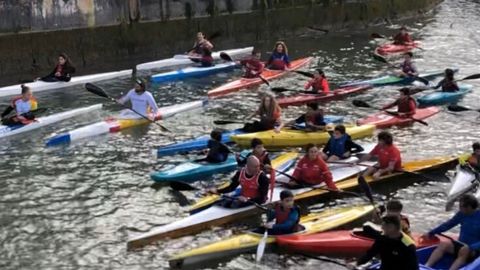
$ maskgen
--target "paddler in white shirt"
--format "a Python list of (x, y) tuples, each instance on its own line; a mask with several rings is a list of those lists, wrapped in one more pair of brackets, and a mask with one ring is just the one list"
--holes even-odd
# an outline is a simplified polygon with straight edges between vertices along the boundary
[[(146, 91), (146, 85), (144, 81), (140, 79), (135, 79), (135, 87), (128, 92), (125, 96), (121, 97), (118, 101), (123, 104), (130, 100), (132, 106), (132, 110), (133, 110), (147, 117), (153, 121), (155, 120), (155, 116), (158, 111), (158, 107), (152, 94), (148, 91)], [(124, 118), (139, 118), (139, 115), (134, 115), (127, 110), (122, 112), (121, 117)]]

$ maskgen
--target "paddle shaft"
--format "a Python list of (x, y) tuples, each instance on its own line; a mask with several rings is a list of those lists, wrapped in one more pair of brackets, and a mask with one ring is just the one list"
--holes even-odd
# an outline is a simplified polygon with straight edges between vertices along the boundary
[[(372, 106), (365, 102), (361, 101), (361, 103), (364, 105), (358, 107), (366, 107), (381, 111), (383, 111), (386, 113), (396, 117), (400, 117), (399, 113), (397, 112), (393, 112), (384, 110), (381, 108), (376, 107)], [(410, 119), (421, 124), (428, 126), (428, 125), (429, 124), (422, 120), (414, 118), (413, 116), (407, 115), (405, 117)], [(353, 104), (356, 106), (359, 106), (354, 102)]]

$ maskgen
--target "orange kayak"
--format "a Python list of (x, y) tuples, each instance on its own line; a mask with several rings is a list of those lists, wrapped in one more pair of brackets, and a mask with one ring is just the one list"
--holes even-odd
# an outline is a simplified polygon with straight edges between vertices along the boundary
[[(241, 78), (216, 88), (208, 92), (208, 97), (218, 97), (232, 93), (240, 90), (246, 88), (248, 88), (262, 84), (264, 82), (259, 78)], [(279, 70), (275, 70), (265, 69), (261, 74), (264, 79), (269, 80), (278, 78), (287, 74), (289, 71)], [(290, 66), (290, 70), (296, 70), (310, 63), (314, 59), (311, 57), (306, 57), (308, 58), (303, 58), (292, 61)]]

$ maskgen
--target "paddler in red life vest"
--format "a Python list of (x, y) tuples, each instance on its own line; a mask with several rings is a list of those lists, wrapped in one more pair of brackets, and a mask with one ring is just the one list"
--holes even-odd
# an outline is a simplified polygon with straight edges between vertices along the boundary
[(480, 144), (479, 142), (475, 142), (472, 146), (473, 152), (467, 161), (470, 166), (478, 172), (480, 173)]
[(455, 83), (454, 72), (452, 69), (446, 69), (444, 78), (435, 86), (433, 88), (435, 89), (442, 88), (442, 92), (455, 92), (460, 90), (456, 82)]
[(338, 189), (333, 181), (332, 175), (327, 165), (320, 155), (317, 147), (313, 144), (309, 144), (306, 148), (307, 155), (303, 156), (297, 164), (292, 176), (296, 180), (291, 180), (287, 185), (292, 188), (297, 188), (301, 187), (319, 185), (317, 184), (325, 183), (327, 187), (333, 190), (338, 190)]
[(393, 40), (394, 40), (393, 44), (398, 45), (407, 45), (413, 42), (412, 38), (411, 37), (407, 31), (407, 29), (404, 25), (400, 28), (400, 32), (396, 35), (394, 36)]
[(401, 70), (398, 72), (400, 77), (413, 77), (418, 76), (418, 72), (417, 69), (412, 60), (413, 56), (413, 53), (411, 52), (406, 52), (404, 55), (404, 60), (402, 64), (400, 66)]
[(386, 110), (393, 107), (397, 106), (397, 110), (399, 118), (400, 117), (409, 117), (413, 116), (416, 112), (416, 106), (417, 108), (416, 101), (410, 96), (410, 92), (409, 88), (403, 88), (399, 90), (400, 94), (400, 97), (390, 104), (386, 105), (382, 107), (382, 110)]
[(263, 204), (266, 201), (268, 194), (270, 180), (260, 168), (260, 162), (257, 157), (253, 156), (248, 157), (246, 166), (238, 171), (231, 180), (230, 186), (220, 189), (213, 188), (206, 191), (209, 193), (218, 194), (229, 193), (236, 190), (239, 185), (241, 186), (241, 190), (240, 195), (233, 200), (229, 198), (224, 198), (221, 203), (222, 206), (229, 208), (238, 208), (247, 206), (254, 202), (259, 204)]
[(256, 78), (263, 72), (264, 68), (264, 63), (260, 61), (261, 57), (261, 52), (258, 50), (252, 50), (252, 55), (248, 58), (240, 61), (240, 66), (241, 64), (244, 68), (244, 73), (243, 77), (246, 78)]
[(34, 79), (36, 80), (40, 80), (46, 82), (60, 82), (58, 81), (68, 82), (70, 81), (73, 73), (75, 73), (75, 68), (72, 63), (70, 59), (65, 53), (61, 53), (58, 57), (58, 61), (55, 67), (51, 73), (46, 76), (40, 78)]
[(330, 92), (329, 84), (323, 70), (319, 69), (317, 69), (314, 73), (314, 78), (313, 78), (305, 84), (304, 89), (306, 90), (310, 90), (308, 89), (312, 88), (312, 92), (316, 93), (320, 93), (327, 94)]
[(254, 138), (251, 142), (251, 147), (252, 151), (245, 157), (241, 157), (238, 153), (236, 156), (237, 163), (239, 167), (243, 167), (246, 165), (248, 157), (252, 156), (252, 155), (258, 158), (260, 162), (261, 169), (265, 172), (270, 172), (271, 166), (271, 161), (269, 157), (269, 154), (264, 147), (262, 140), (258, 139), (259, 138)]
[(360, 177), (364, 177), (372, 175), (374, 179), (377, 179), (384, 175), (392, 173), (398, 171), (402, 171), (402, 163), (400, 151), (398, 149), (393, 143), (393, 137), (390, 133), (386, 131), (382, 131), (377, 135), (378, 143), (370, 153), (362, 157), (359, 162), (370, 160), (373, 156), (378, 158), (378, 165), (373, 166), (364, 171)]
[[(21, 84), (21, 96), (18, 96), (12, 99), (11, 103), (5, 110), (1, 115), (3, 125), (12, 125), (21, 123), (22, 124), (28, 124), (32, 122), (36, 117), (30, 112), (37, 109), (37, 101), (33, 95), (30, 87)], [(15, 109), (15, 115), (11, 117), (6, 117)]]
[(280, 202), (276, 203), (273, 209), (267, 212), (267, 222), (262, 226), (268, 230), (268, 235), (276, 235), (289, 234), (294, 233), (303, 229), (299, 223), (300, 217), (300, 212), (298, 207), (294, 203), (294, 196), (292, 192), (288, 190), (283, 190), (280, 194)]
[(358, 153), (364, 151), (363, 147), (353, 142), (349, 134), (346, 133), (346, 129), (344, 125), (336, 125), (334, 129), (329, 140), (325, 146), (322, 151), (322, 158), (327, 161), (336, 161), (349, 158), (353, 153)]
[(287, 47), (285, 43), (281, 41), (277, 41), (275, 45), (272, 54), (268, 60), (266, 65), (268, 69), (277, 70), (286, 70), (290, 67), (290, 63), (288, 55), (288, 51)]
[(214, 47), (212, 43), (206, 39), (203, 33), (202, 32), (198, 32), (196, 38), (196, 40), (194, 44), (193, 49), (188, 52), (188, 55), (191, 56), (195, 56), (199, 57), (203, 55), (204, 51), (205, 50), (212, 51)]

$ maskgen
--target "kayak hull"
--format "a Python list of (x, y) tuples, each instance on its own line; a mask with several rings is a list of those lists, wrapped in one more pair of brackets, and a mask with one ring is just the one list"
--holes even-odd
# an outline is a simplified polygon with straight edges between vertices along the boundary
[(278, 99), (278, 104), (282, 107), (294, 106), (298, 106), (314, 102), (327, 102), (333, 100), (340, 99), (348, 95), (357, 94), (372, 88), (370, 85), (360, 85), (356, 86), (347, 87), (336, 89), (325, 95), (321, 94), (301, 94), (282, 98)]
[(464, 194), (470, 192), (474, 192), (475, 197), (480, 198), (480, 189), (478, 189), (480, 179), (477, 179), (475, 173), (471, 167), (467, 165), (461, 165), (457, 165), (455, 175), (451, 182), (452, 184), (447, 195), (447, 199), (446, 208), (447, 211), (451, 210), (451, 209), (454, 204), (456, 200)]
[[(229, 83), (223, 85), (212, 90), (208, 91), (208, 96), (211, 98), (223, 96), (240, 90), (242, 89), (260, 85), (264, 83), (260, 78), (240, 78), (242, 79), (235, 80)], [(287, 74), (289, 72), (282, 70), (273, 70), (267, 69), (261, 74), (264, 79), (269, 80), (276, 79)], [(300, 68), (310, 63), (313, 59), (312, 57), (308, 57), (295, 60), (291, 62), (290, 70), (295, 70)]]
[[(385, 112), (378, 113), (363, 119), (359, 119), (357, 122), (358, 125), (374, 125), (378, 128), (388, 128), (392, 126), (407, 126), (413, 124), (415, 121), (410, 118), (406, 118), (394, 116), (389, 114)], [(413, 115), (413, 118), (421, 120), (428, 118), (438, 113), (440, 109), (436, 107), (430, 107), (426, 108), (417, 108), (415, 115)]]
[(427, 106), (440, 105), (456, 103), (461, 99), (467, 94), (472, 91), (473, 86), (469, 85), (463, 85), (459, 86), (460, 90), (455, 92), (437, 92), (429, 94), (428, 94), (417, 99), (419, 105), (423, 106)]
[(237, 65), (235, 62), (229, 62), (227, 63), (217, 64), (211, 67), (197, 67), (199, 66), (189, 67), (169, 72), (160, 73), (158, 74), (152, 75), (151, 80), (152, 82), (159, 83), (189, 78), (198, 77), (203, 77), (211, 75), (222, 72), (230, 71), (234, 70)]
[(383, 56), (391, 54), (396, 54), (403, 53), (411, 51), (416, 48), (418, 48), (419, 44), (418, 42), (413, 42), (403, 45), (397, 45), (392, 43), (386, 44), (379, 46), (375, 49), (375, 52)]

